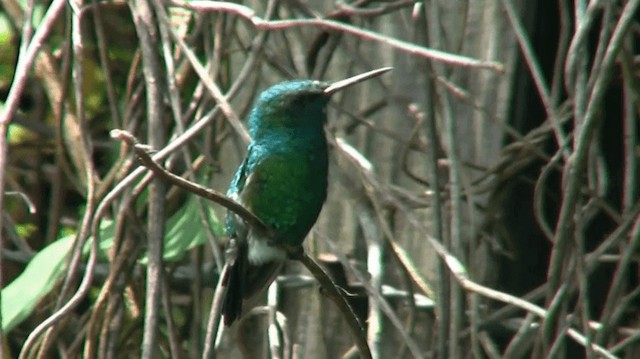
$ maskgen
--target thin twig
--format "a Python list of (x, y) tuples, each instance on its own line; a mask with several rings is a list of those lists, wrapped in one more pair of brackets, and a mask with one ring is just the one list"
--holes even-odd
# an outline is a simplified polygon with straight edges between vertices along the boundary
[(244, 6), (214, 1), (197, 1), (184, 2), (175, 0), (170, 2), (171, 5), (198, 11), (221, 11), (233, 13), (250, 21), (258, 30), (275, 31), (306, 26), (319, 28), (347, 33), (365, 39), (375, 41), (414, 55), (456, 66), (484, 68), (499, 72), (503, 72), (503, 64), (491, 61), (484, 61), (428, 48), (400, 40), (358, 27), (332, 20), (320, 19), (299, 19), (267, 21), (257, 16), (253, 10)]
[[(375, 208), (371, 208), (370, 204), (366, 203), (364, 199), (359, 199), (355, 205), (355, 210), (367, 247), (367, 269), (370, 275), (369, 283), (375, 291), (380, 291), (384, 272), (384, 263), (383, 256), (384, 252), (382, 235), (379, 226), (376, 222)], [(367, 330), (367, 341), (371, 349), (373, 358), (381, 358), (381, 353), (383, 334), (383, 315), (382, 317), (380, 306), (375, 297), (369, 297), (369, 310), (367, 318), (368, 327)]]
[[(427, 91), (425, 98), (426, 123), (425, 130), (425, 134), (427, 139), (432, 146), (432, 150), (427, 151), (426, 162), (426, 166), (430, 175), (429, 179), (433, 189), (435, 189), (435, 194), (432, 201), (432, 207), (434, 234), (437, 238), (443, 238), (444, 233), (443, 226), (443, 220), (442, 199), (439, 189), (442, 181), (439, 174), (438, 157), (436, 147), (439, 142), (435, 109), (434, 105), (437, 94), (431, 81), (426, 87)], [(437, 354), (439, 359), (447, 358), (446, 353), (447, 335), (449, 331), (450, 319), (450, 313), (447, 307), (450, 297), (450, 278), (441, 259), (437, 264), (436, 270), (437, 280), (437, 303), (438, 325)], [(426, 71), (433, 72), (433, 70), (428, 63)]]
[[(630, 241), (620, 249), (623, 257), (618, 261), (616, 270), (611, 282), (607, 295), (604, 306), (601, 313), (601, 319), (610, 319), (613, 312), (620, 303), (616, 300), (620, 296), (622, 296), (622, 292), (627, 281), (627, 274), (631, 269), (631, 261), (640, 246), (640, 218), (636, 218), (630, 237)], [(598, 342), (604, 342), (612, 328), (610, 326), (617, 324), (607, 320), (602, 320), (603, 326), (601, 330), (598, 334)]]
[(274, 359), (283, 359), (282, 353), (283, 351), (283, 344), (280, 338), (280, 333), (283, 329), (278, 327), (279, 323), (276, 319), (278, 303), (278, 292), (279, 290), (278, 281), (276, 280), (269, 285), (267, 292), (267, 309), (266, 313), (268, 326), (267, 329), (267, 341), (271, 358)]
[[(94, 236), (91, 241), (90, 253), (83, 279), (78, 290), (61, 308), (38, 325), (28, 336), (20, 352), (19, 359), (24, 359), (28, 357), (30, 351), (36, 340), (43, 332), (62, 319), (72, 311), (83, 301), (90, 288), (92, 283), (95, 266), (97, 262), (98, 244), (97, 246), (98, 239)], [(81, 227), (85, 228), (89, 227), (88, 224)], [(92, 203), (89, 200), (87, 208)], [(82, 236), (83, 232), (81, 231), (78, 236)], [(90, 217), (86, 215), (85, 219)], [(82, 240), (80, 243), (84, 243)]]
[(367, 342), (365, 333), (356, 316), (346, 299), (325, 271), (310, 257), (306, 253), (302, 252), (299, 258), (293, 258), (300, 261), (312, 274), (320, 284), (322, 288), (326, 291), (327, 295), (336, 305), (342, 313), (350, 328), (354, 339), (362, 357), (365, 358), (372, 358)]
[[(36, 33), (31, 39), (30, 36), (32, 32), (31, 21), (31, 16), (35, 3), (32, 1), (27, 2), (27, 17), (23, 21), (23, 38), (12, 84), (0, 115), (0, 208), (4, 208), (5, 178), (7, 168), (8, 152), (7, 134), (8, 128), (13, 116), (18, 108), (22, 93), (26, 85), (27, 80), (31, 65), (41, 47), (44, 40), (52, 30), (55, 21), (60, 14), (66, 3), (64, 0), (56, 0), (51, 4)], [(0, 215), (0, 269), (2, 266), (2, 243), (4, 243), (2, 227), (4, 229), (3, 218), (5, 216)], [(4, 333), (0, 327), (0, 340), (4, 342)], [(0, 353), (0, 359), (4, 357), (4, 353)], [(0, 283), (2, 280), (2, 276), (0, 272)], [(0, 322), (2, 318), (0, 312)], [(0, 295), (0, 303), (2, 302)]]
[(628, 213), (636, 200), (638, 192), (638, 158), (636, 150), (638, 143), (638, 116), (636, 104), (640, 101), (639, 94), (637, 91), (639, 83), (634, 71), (637, 70), (632, 57), (634, 45), (632, 37), (629, 35), (625, 41), (625, 47), (621, 54), (621, 67), (623, 72), (624, 86), (624, 114), (623, 127), (624, 161), (623, 202), (622, 200), (624, 214)]
[(135, 137), (126, 131), (118, 130), (111, 130), (112, 137), (126, 142), (132, 146), (141, 162), (156, 175), (160, 176), (174, 185), (219, 204), (235, 213), (252, 226), (268, 234), (270, 230), (259, 218), (238, 203), (218, 192), (184, 179), (167, 171), (158, 164), (148, 153), (149, 148), (139, 143)]
[[(447, 92), (442, 91), (441, 96), (443, 103), (442, 109), (444, 120), (444, 141), (446, 145), (447, 158), (450, 162), (449, 168), (450, 200), (450, 210), (449, 217), (450, 234), (449, 247), (455, 255), (466, 259), (462, 234), (462, 178), (460, 161), (458, 152), (456, 136), (456, 126), (450, 96)], [(458, 333), (462, 330), (464, 310), (464, 297), (458, 286), (452, 285), (450, 289), (451, 293), (450, 312), (449, 343), (449, 349), (448, 353), (450, 358), (457, 358), (463, 355), (459, 352), (462, 348), (459, 342), (459, 338)]]
[[(525, 310), (541, 318), (545, 318), (548, 312), (541, 307), (515, 296), (483, 286), (471, 280), (468, 275), (465, 268), (460, 261), (448, 252), (444, 246), (433, 237), (427, 236), (429, 241), (440, 257), (442, 257), (449, 269), (461, 286), (467, 290), (501, 302), (507, 303)], [(584, 335), (572, 328), (568, 327), (565, 332), (578, 343), (584, 346), (588, 344)], [(610, 359), (618, 358), (606, 349), (594, 343), (589, 343), (591, 349), (603, 356)]]
[(49, 7), (38, 28), (25, 51), (19, 55), (13, 81), (5, 102), (3, 109), (0, 113), (0, 125), (5, 125), (9, 123), (18, 108), (21, 97), (33, 62), (40, 49), (43, 45), (44, 41), (53, 29), (58, 18), (67, 3), (67, 0), (54, 0)]
[(164, 283), (161, 287), (161, 300), (163, 309), (166, 314), (165, 318), (167, 326), (166, 329), (170, 348), (171, 358), (176, 359), (181, 358), (181, 349), (180, 340), (178, 337), (178, 331), (174, 322), (173, 315), (173, 309), (171, 305), (170, 292), (170, 285), (169, 281), (165, 276)]
[(113, 77), (107, 53), (107, 45), (100, 6), (97, 0), (90, 0), (91, 2), (90, 8), (92, 13), (92, 17), (95, 24), (95, 32), (97, 44), (97, 48), (101, 66), (103, 72), (106, 85), (106, 93), (110, 112), (113, 123), (116, 128), (122, 127), (122, 121), (118, 106), (118, 99), (113, 81)]
[[(100, 321), (108, 323), (110, 316), (106, 314), (103, 308), (109, 299), (117, 296), (113, 294), (117, 292), (116, 288), (119, 286), (119, 280), (126, 266), (130, 266), (136, 256), (139, 245), (137, 241), (131, 238), (125, 238), (120, 246), (118, 242), (120, 238), (124, 237), (123, 233), (127, 214), (130, 210), (132, 200), (138, 196), (134, 195), (127, 196), (122, 200), (115, 220), (116, 228), (114, 234), (114, 244), (111, 250), (109, 272), (108, 276), (101, 288), (101, 290), (94, 302), (91, 313), (86, 328), (86, 336), (84, 348), (84, 358), (91, 358), (96, 357), (95, 344)], [(99, 342), (113, 342), (115, 338), (107, 338), (101, 337)], [(98, 230), (99, 226), (96, 221), (93, 229), (95, 234)], [(138, 228), (136, 225), (127, 227), (134, 229)], [(111, 301), (108, 305), (112, 305)]]
[(552, 100), (549, 87), (545, 79), (541, 68), (539, 62), (536, 58), (531, 45), (525, 33), (524, 27), (517, 16), (511, 0), (502, 0), (503, 7), (511, 24), (521, 49), (524, 58), (526, 62), (548, 117), (550, 119), (558, 145), (562, 150), (563, 155), (565, 158), (569, 156), (569, 151), (567, 147), (569, 144), (567, 137), (559, 123), (558, 118), (558, 111)]
[[(404, 343), (411, 352), (414, 357), (419, 358), (423, 357), (420, 349), (389, 304), (381, 294), (379, 290), (370, 284), (370, 278), (366, 278), (347, 261), (344, 255), (341, 255), (335, 245), (330, 240), (326, 239), (327, 242), (334, 251), (343, 265), (350, 269), (364, 286), (376, 302), (378, 308), (385, 313), (393, 325), (404, 340)], [(337, 148), (341, 150), (343, 155), (349, 159), (354, 165), (356, 169), (364, 178), (363, 183), (366, 189), (368, 197), (376, 212), (378, 221), (384, 233), (384, 238), (395, 249), (393, 238), (388, 224), (381, 215), (382, 207), (379, 201), (373, 193), (372, 187), (380, 187), (370, 171), (371, 166), (365, 158), (354, 148), (349, 145), (344, 141), (340, 139), (336, 141)], [(397, 255), (394, 249), (391, 255)], [(402, 262), (400, 258), (397, 258), (399, 262)]]
[(218, 104), (228, 120), (230, 124), (247, 145), (250, 141), (250, 137), (246, 129), (228, 101), (228, 96), (224, 95), (205, 69), (199, 61), (195, 54), (186, 44), (183, 39), (179, 37), (173, 31), (169, 31), (175, 41), (186, 56), (191, 65), (198, 75), (201, 81), (210, 92)]
[(556, 290), (560, 281), (560, 271), (563, 263), (566, 259), (566, 252), (573, 233), (571, 229), (574, 214), (579, 197), (582, 179), (586, 168), (586, 161), (599, 117), (598, 115), (608, 85), (614, 73), (613, 69), (622, 41), (635, 17), (640, 4), (640, 0), (630, 0), (625, 6), (608, 46), (602, 64), (601, 71), (597, 73), (597, 78), (594, 82), (594, 87), (590, 97), (581, 130), (577, 135), (575, 151), (566, 164), (566, 171), (564, 195), (555, 231), (556, 235), (554, 248), (550, 261), (548, 278), (550, 291)]
[[(166, 189), (165, 182), (160, 179), (156, 179), (149, 185), (149, 193), (147, 247), (148, 264), (147, 269), (145, 306), (144, 325), (141, 357), (145, 359), (156, 358), (158, 350), (158, 341), (160, 317), (161, 289), (163, 285), (163, 260), (165, 209), (165, 197)], [(151, 145), (157, 148), (164, 146), (165, 138), (163, 120), (163, 97), (164, 81), (160, 57), (157, 51), (159, 44), (159, 39), (157, 23), (150, 1), (146, 0), (138, 0), (129, 3), (132, 12), (141, 50), (146, 99), (147, 122), (147, 133)]]
[(203, 354), (202, 358), (209, 359), (214, 357), (215, 349), (215, 345), (217, 341), (218, 328), (220, 321), (222, 305), (225, 297), (228, 286), (223, 285), (224, 280), (229, 274), (230, 267), (227, 262), (224, 266), (222, 270), (216, 287), (209, 314), (209, 318), (207, 324)]
[(383, 311), (391, 323), (397, 330), (401, 337), (404, 341), (414, 358), (425, 358), (417, 343), (404, 328), (402, 323), (386, 299), (368, 283), (368, 278), (347, 259), (345, 255), (341, 253), (335, 242), (324, 236), (321, 236), (335, 254), (339, 261), (349, 269), (350, 269), (357, 279), (366, 289), (369, 295), (374, 296), (378, 302), (381, 310)]

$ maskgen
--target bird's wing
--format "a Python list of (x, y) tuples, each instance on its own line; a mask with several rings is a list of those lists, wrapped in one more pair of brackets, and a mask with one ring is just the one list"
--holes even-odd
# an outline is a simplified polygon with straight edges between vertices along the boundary
[[(237, 319), (242, 316), (243, 306), (265, 288), (273, 281), (282, 266), (282, 262), (277, 261), (265, 263), (260, 265), (252, 265), (248, 258), (249, 253), (248, 238), (250, 230), (244, 221), (233, 213), (229, 211), (226, 222), (228, 235), (237, 239), (236, 243), (238, 252), (236, 260), (232, 263), (226, 283), (228, 288), (222, 309), (225, 325), (229, 326)], [(265, 157), (257, 155), (255, 147), (249, 146), (248, 154), (236, 172), (228, 190), (227, 195), (250, 210), (252, 210), (250, 201), (246, 201), (245, 191), (259, 185), (258, 176), (253, 176), (255, 170), (260, 167), (260, 163)]]
[(249, 146), (248, 153), (247, 155), (237, 170), (230, 184), (229, 188), (226, 195), (232, 198), (235, 199), (234, 196), (237, 196), (244, 188), (248, 170), (249, 164), (249, 159), (251, 156), (252, 146)]
[[(247, 155), (235, 173), (227, 192), (227, 196), (233, 200), (243, 205), (244, 205), (240, 199), (240, 195), (244, 189), (249, 168), (249, 160), (252, 149), (252, 146), (249, 146)], [(246, 236), (246, 227), (243, 221), (236, 215), (230, 211), (228, 211), (225, 224), (226, 226), (227, 234), (231, 237), (238, 237), (239, 233), (242, 237)]]

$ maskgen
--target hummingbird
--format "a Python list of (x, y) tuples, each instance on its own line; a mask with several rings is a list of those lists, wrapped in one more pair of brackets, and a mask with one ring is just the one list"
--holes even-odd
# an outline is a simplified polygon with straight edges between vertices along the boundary
[(254, 228), (230, 211), (226, 219), (226, 227), (230, 240), (230, 246), (236, 249), (235, 261), (231, 262), (227, 278), (222, 283), (228, 287), (222, 310), (225, 325), (229, 326), (242, 315), (242, 306), (263, 291), (275, 278), (289, 256), (301, 250), (301, 244), (315, 223), (327, 196), (328, 176), (328, 148), (324, 127), (327, 120), (326, 111), (331, 95), (344, 88), (387, 72), (392, 68), (385, 67), (332, 83), (312, 80), (302, 80), (286, 81), (272, 86), (261, 93), (248, 117), (249, 132), (252, 140), (248, 146), (246, 157), (237, 170), (226, 195), (250, 211), (272, 230), (269, 236)]

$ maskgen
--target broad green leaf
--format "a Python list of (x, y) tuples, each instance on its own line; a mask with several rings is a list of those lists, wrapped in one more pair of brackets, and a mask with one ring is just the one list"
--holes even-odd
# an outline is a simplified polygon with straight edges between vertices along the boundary
[[(42, 298), (50, 293), (65, 271), (65, 264), (73, 242), (75, 234), (71, 234), (60, 239), (41, 250), (38, 254), (34, 256), (25, 269), (15, 280), (2, 290), (2, 326), (4, 331), (9, 331), (29, 316)], [(191, 197), (180, 210), (170, 217), (166, 224), (164, 259), (168, 261), (177, 261), (192, 247), (206, 242), (206, 234), (200, 222), (197, 199)], [(99, 242), (99, 250), (102, 258), (106, 258), (106, 254), (113, 244), (114, 240), (114, 222), (105, 219), (101, 226)], [(204, 206), (214, 233), (218, 235), (223, 234), (223, 228), (217, 218), (211, 206)], [(88, 241), (83, 252), (88, 255), (90, 243)], [(146, 256), (139, 261), (146, 265)]]
[(17, 54), (17, 46), (13, 40), (13, 34), (6, 15), (0, 13), (0, 87), (8, 87), (13, 79), (15, 66), (16, 66)]
[[(48, 245), (34, 256), (21, 274), (2, 290), (2, 326), (4, 331), (9, 331), (29, 316), (40, 300), (50, 292), (62, 277), (66, 269), (66, 262), (76, 234), (69, 234)], [(104, 220), (101, 226), (101, 239), (100, 248), (103, 251), (109, 248), (102, 247), (110, 240), (113, 244), (114, 223), (109, 220)], [(88, 241), (83, 252), (88, 253), (90, 243)]]
[[(206, 243), (207, 237), (206, 232), (201, 224), (198, 208), (198, 201), (193, 195), (188, 200), (167, 222), (165, 228), (164, 261), (175, 261), (180, 260), (185, 253), (194, 246)], [(209, 224), (216, 235), (222, 235), (224, 231), (213, 210), (213, 206), (205, 205), (205, 212), (209, 220)], [(146, 254), (141, 262), (146, 265), (147, 259)]]
[(18, 277), (2, 290), (2, 326), (4, 331), (9, 331), (29, 316), (42, 297), (51, 291), (64, 271), (64, 263), (73, 243), (74, 236), (66, 236), (49, 245), (34, 256), (20, 276)]

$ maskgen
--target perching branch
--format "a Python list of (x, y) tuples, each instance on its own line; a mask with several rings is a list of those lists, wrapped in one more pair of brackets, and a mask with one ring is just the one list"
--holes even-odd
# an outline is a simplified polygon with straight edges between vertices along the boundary
[(123, 141), (133, 147), (140, 161), (150, 170), (156, 175), (174, 185), (219, 204), (235, 213), (252, 226), (262, 231), (269, 235), (271, 231), (260, 219), (241, 205), (221, 193), (187, 180), (168, 171), (159, 165), (149, 154), (149, 147), (140, 143), (132, 134), (126, 131), (116, 129), (111, 131), (111, 137)]
[(311, 272), (314, 277), (320, 284), (329, 298), (333, 301), (342, 313), (348, 324), (351, 330), (357, 346), (360, 351), (361, 357), (366, 358), (372, 358), (372, 356), (366, 338), (366, 334), (359, 322), (352, 308), (347, 301), (344, 295), (323, 269), (314, 260), (301, 250), (300, 256), (294, 259), (299, 261)]

